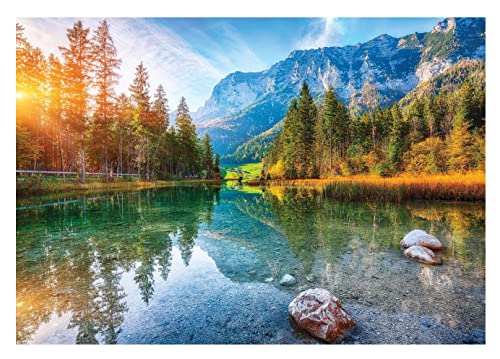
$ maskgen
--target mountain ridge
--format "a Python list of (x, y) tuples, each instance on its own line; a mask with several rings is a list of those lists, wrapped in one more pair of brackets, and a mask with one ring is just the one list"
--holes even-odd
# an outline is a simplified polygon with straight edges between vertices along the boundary
[(238, 71), (228, 75), (215, 86), (211, 96), (193, 116), (200, 135), (207, 133), (212, 137), (215, 151), (225, 155), (232, 153), (237, 147), (257, 135), (270, 129), (284, 117), (290, 100), (298, 95), (302, 81), (306, 81), (314, 97), (324, 93), (329, 85), (333, 86), (339, 97), (348, 107), (352, 114), (357, 114), (377, 104), (383, 107), (399, 100), (420, 84), (444, 71), (459, 60), (465, 58), (485, 60), (485, 18), (446, 18), (438, 23), (433, 29), (426, 33), (414, 33), (397, 38), (386, 34), (382, 34), (364, 43), (345, 46), (291, 51), (287, 58), (276, 63), (264, 71), (247, 73)]

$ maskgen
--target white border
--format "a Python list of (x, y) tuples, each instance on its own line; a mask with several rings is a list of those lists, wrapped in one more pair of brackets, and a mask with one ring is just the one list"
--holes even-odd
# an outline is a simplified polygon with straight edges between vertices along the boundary
[[(76, 358), (120, 356), (125, 357), (154, 356), (187, 358), (195, 355), (199, 358), (214, 357), (288, 357), (313, 358), (319, 356), (337, 357), (368, 356), (416, 358), (424, 356), (435, 357), (463, 355), (469, 357), (489, 356), (494, 352), (499, 353), (498, 298), (498, 261), (495, 257), (499, 253), (498, 222), (499, 185), (498, 167), (498, 141), (500, 120), (498, 82), (498, 64), (499, 17), (493, 1), (443, 1), (429, 0), (407, 1), (377, 1), (291, 0), (285, 1), (255, 0), (251, 1), (221, 0), (196, 1), (190, 0), (163, 1), (145, 0), (86, 0), (81, 2), (38, 0), (19, 0), (15, 2), (7, 1), (2, 4), (1, 38), (4, 50), (1, 57), (3, 62), (2, 71), (2, 121), (1, 141), (2, 149), (2, 211), (2, 227), (6, 233), (1, 239), (3, 243), (2, 261), (4, 289), (1, 298), (1, 328), (2, 358), (49, 358), (70, 356)], [(68, 16), (83, 17), (322, 17), (326, 16), (343, 17), (427, 17), (472, 16), (486, 17), (487, 35), (487, 185), (487, 298), (486, 302), (487, 324), (486, 330), (487, 344), (483, 346), (388, 346), (384, 345), (370, 346), (238, 346), (117, 346), (113, 347), (49, 346), (15, 346), (15, 250), (14, 207), (15, 199), (13, 170), (15, 166), (15, 103), (13, 99), (14, 73), (14, 24), (16, 17), (64, 17)]]

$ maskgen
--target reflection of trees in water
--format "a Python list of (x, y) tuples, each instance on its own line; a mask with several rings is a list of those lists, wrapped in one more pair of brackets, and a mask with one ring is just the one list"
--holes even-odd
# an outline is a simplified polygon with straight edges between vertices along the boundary
[[(468, 270), (480, 270), (484, 267), (485, 255), (484, 249), (485, 227), (485, 210), (484, 203), (462, 203), (458, 205), (451, 203), (441, 203), (432, 208), (425, 208), (424, 204), (415, 203), (408, 207), (410, 212), (415, 216), (426, 219), (432, 224), (430, 230), (431, 233), (440, 234), (446, 245), (446, 255), (451, 259), (460, 261), (463, 267)], [(474, 268), (479, 263), (481, 268)]]
[(42, 323), (47, 323), (54, 313), (60, 316), (67, 312), (71, 313), (69, 328), (78, 328), (76, 343), (116, 343), (127, 310), (126, 295), (120, 281), (124, 271), (135, 270), (134, 278), (145, 303), (149, 303), (154, 293), (153, 273), (157, 267), (162, 280), (167, 280), (172, 259), (172, 236), (179, 234), (179, 245), (184, 263), (188, 265), (199, 225), (210, 220), (219, 189), (207, 187), (189, 188), (178, 187), (165, 190), (115, 194), (101, 199), (87, 200), (86, 204), (77, 203), (51, 207), (42, 207), (18, 213), (17, 224), (17, 277), (16, 288), (17, 310), (16, 318), (18, 343), (28, 342)]
[[(484, 258), (484, 245), (477, 241), (477, 236), (484, 238), (484, 205), (476, 203), (460, 203), (418, 202), (399, 205), (388, 203), (350, 203), (334, 201), (312, 190), (301, 188), (279, 188), (267, 192), (274, 220), (287, 238), (291, 251), (304, 264), (304, 268), (309, 271), (317, 252), (329, 263), (333, 263), (348, 250), (355, 251), (360, 244), (366, 250), (376, 250), (380, 248), (399, 248), (399, 240), (412, 229), (420, 228), (436, 235), (449, 247), (445, 254), (461, 261), (464, 266)], [(259, 216), (258, 211), (252, 209), (253, 216)], [(267, 218), (267, 213), (260, 213), (261, 217)], [(355, 241), (361, 238), (361, 242)]]

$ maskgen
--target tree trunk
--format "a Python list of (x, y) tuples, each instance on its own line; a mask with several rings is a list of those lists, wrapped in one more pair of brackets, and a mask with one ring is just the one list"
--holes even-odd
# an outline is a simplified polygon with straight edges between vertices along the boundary
[(81, 182), (84, 183), (85, 183), (86, 179), (85, 158), (85, 148), (83, 142), (83, 134), (82, 136), (81, 155), (81, 172), (82, 170), (81, 178)]

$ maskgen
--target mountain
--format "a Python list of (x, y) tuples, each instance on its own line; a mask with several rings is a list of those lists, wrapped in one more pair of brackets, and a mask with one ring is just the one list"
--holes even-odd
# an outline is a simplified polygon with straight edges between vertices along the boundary
[(215, 151), (225, 155), (233, 153), (239, 145), (270, 129), (283, 118), (291, 99), (299, 94), (302, 82), (306, 81), (314, 97), (324, 93), (330, 84), (353, 114), (359, 113), (377, 104), (383, 107), (401, 99), (418, 85), (441, 73), (461, 59), (485, 59), (485, 18), (447, 18), (436, 25), (429, 33), (416, 33), (397, 38), (384, 34), (362, 44), (340, 47), (328, 47), (316, 49), (294, 51), (285, 59), (263, 71), (250, 73), (235, 72), (220, 81), (214, 88), (210, 97), (194, 115), (199, 134), (209, 133), (212, 139)]
[(275, 136), (281, 132), (283, 128), (283, 121), (281, 120), (270, 129), (257, 135), (249, 140), (238, 146), (233, 153), (222, 158), (223, 162), (240, 163), (257, 162), (262, 160), (262, 158), (266, 157), (269, 152), (272, 143), (274, 142)]

